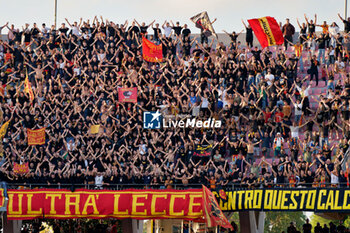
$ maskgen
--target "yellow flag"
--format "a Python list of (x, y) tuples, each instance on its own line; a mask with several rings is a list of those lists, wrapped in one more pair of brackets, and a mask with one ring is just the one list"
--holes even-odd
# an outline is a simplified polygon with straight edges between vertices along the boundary
[(25, 86), (25, 90), (24, 88), (25, 91), (29, 96), (31, 103), (34, 99), (34, 94), (32, 89), (31, 86), (30, 81), (29, 83), (28, 73), (26, 73), (25, 84), (24, 82)]
[(101, 125), (91, 125), (90, 129), (90, 133), (93, 134), (97, 134), (99, 132), (100, 126)]
[(10, 121), (9, 119), (8, 121), (3, 124), (0, 129), (0, 139), (1, 141), (4, 137), (7, 131)]

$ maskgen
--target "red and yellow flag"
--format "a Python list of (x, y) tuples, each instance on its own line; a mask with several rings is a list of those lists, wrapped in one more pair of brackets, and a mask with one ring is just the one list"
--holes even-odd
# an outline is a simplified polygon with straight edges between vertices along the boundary
[(143, 37), (142, 40), (142, 47), (143, 59), (149, 62), (162, 62), (163, 58), (162, 48), (162, 44), (158, 45), (155, 44)]
[(0, 129), (0, 139), (1, 141), (4, 137), (7, 131), (9, 124), (11, 120), (11, 119), (9, 120), (2, 125)]
[(221, 210), (219, 205), (214, 195), (207, 187), (203, 186), (203, 191), (202, 204), (204, 213), (204, 217), (206, 221), (207, 227), (214, 227), (219, 225), (220, 226), (226, 228), (232, 228), (231, 224), (230, 224), (225, 216)]
[(28, 73), (26, 73), (25, 83), (24, 83), (25, 85), (25, 89), (24, 87), (25, 92), (29, 95), (30, 101), (31, 102), (33, 102), (34, 98), (34, 95), (31, 85), (30, 81), (29, 83)]
[(252, 19), (248, 20), (248, 21), (250, 25), (261, 45), (264, 48), (268, 46), (276, 45), (280, 45), (284, 43), (284, 40), (282, 32), (276, 20), (272, 17), (266, 16), (268, 17), (264, 17), (256, 19)]
[(21, 164), (14, 162), (13, 167), (13, 172), (16, 174), (25, 174), (29, 172), (29, 163), (27, 162), (23, 164)]
[(45, 129), (47, 128), (40, 128), (42, 129), (30, 130), (32, 129), (27, 129), (27, 135), (28, 145), (44, 145), (45, 143)]

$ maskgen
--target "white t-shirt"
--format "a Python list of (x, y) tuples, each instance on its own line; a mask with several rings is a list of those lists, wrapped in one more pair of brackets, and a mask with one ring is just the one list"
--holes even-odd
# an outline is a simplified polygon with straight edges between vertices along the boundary
[(302, 113), (302, 104), (301, 103), (299, 104), (294, 104), (295, 110), (295, 115), (302, 115), (303, 111)]
[(95, 185), (98, 187), (102, 187), (103, 183), (103, 177), (101, 174), (100, 176), (96, 176), (95, 179)]
[(208, 108), (209, 103), (207, 98), (202, 97), (202, 101), (201, 106), (203, 108)]
[(337, 176), (332, 173), (331, 174), (331, 184), (339, 184), (339, 181), (338, 176)]
[(291, 134), (292, 138), (298, 138), (299, 136), (299, 126), (293, 127), (295, 126), (290, 126)]
[(49, 33), (50, 29), (51, 28), (46, 27), (42, 27), (44, 28), (41, 28), (41, 32), (44, 34)]
[(336, 34), (339, 33), (339, 27), (335, 26), (335, 27), (330, 26), (332, 27), (328, 27), (330, 28), (328, 29), (330, 34), (333, 36), (334, 36), (338, 35)]
[(73, 35), (78, 36), (80, 36), (80, 32), (78, 27), (77, 26), (73, 26), (72, 29), (72, 31)]
[(165, 26), (164, 29), (164, 33), (166, 37), (169, 37), (171, 33), (172, 29), (172, 27), (169, 27)]
[(266, 82), (270, 85), (272, 85), (272, 84), (274, 81), (274, 75), (272, 74), (267, 74), (265, 77), (265, 79), (269, 80)]
[(300, 88), (297, 84), (296, 86), (297, 89), (303, 96), (308, 97), (309, 95), (309, 93), (310, 87), (307, 87), (303, 92), (302, 88)]

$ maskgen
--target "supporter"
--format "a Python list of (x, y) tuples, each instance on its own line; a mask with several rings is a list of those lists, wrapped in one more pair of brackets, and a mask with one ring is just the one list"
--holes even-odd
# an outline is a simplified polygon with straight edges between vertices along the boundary
[(306, 219), (306, 223), (305, 224), (304, 223), (302, 227), (303, 229), (303, 233), (311, 233), (312, 231), (312, 226), (309, 222), (309, 219)]
[(313, 20), (311, 20), (309, 21), (305, 13), (304, 16), (304, 17), (306, 21), (308, 30), (308, 36), (310, 37), (314, 35), (316, 31), (316, 30), (317, 14), (315, 14), (314, 22)]
[(248, 48), (252, 48), (253, 46), (253, 41), (254, 37), (253, 35), (253, 31), (249, 23), (248, 26), (247, 26), (243, 20), (242, 18), (242, 22), (246, 30), (246, 44)]
[(288, 45), (288, 41), (289, 42), (293, 43), (293, 36), (295, 33), (295, 29), (293, 25), (289, 23), (289, 19), (287, 18), (285, 23), (282, 28), (282, 32), (285, 40), (284, 45), (287, 50)]
[[(74, 188), (82, 185), (87, 188), (113, 188), (117, 185), (154, 188), (198, 188), (198, 184), (204, 184), (213, 189), (230, 185), (249, 188), (281, 186), (286, 187), (348, 187), (348, 166), (341, 166), (349, 145), (349, 101), (350, 91), (346, 50), (348, 35), (338, 32), (333, 24), (327, 28), (336, 45), (333, 49), (325, 38), (305, 38), (305, 45), (307, 40), (315, 40), (313, 59), (307, 59), (305, 48), (302, 44), (295, 44), (290, 52), (281, 47), (260, 49), (252, 47), (253, 35), (247, 34), (248, 47), (241, 46), (235, 33), (231, 34), (232, 46), (213, 40), (200, 44), (187, 27), (165, 22), (161, 29), (156, 21), (146, 25), (135, 21), (118, 25), (102, 18), (95, 17), (92, 23), (81, 20), (72, 24), (67, 20), (68, 28), (64, 24), (56, 30), (42, 25), (41, 29), (27, 25), (21, 31), (11, 25), (9, 42), (2, 41), (0, 45), (4, 54), (0, 59), (1, 103), (0, 119), (3, 124), (11, 118), (8, 129), (1, 141), (0, 152), (2, 156), (0, 175), (1, 186), (5, 188), (18, 183), (33, 187), (57, 187)], [(174, 119), (190, 116), (204, 120), (212, 118), (222, 121), (222, 128), (163, 128), (155, 130), (143, 129), (143, 111), (158, 111)], [(146, 35), (148, 27), (153, 26), (154, 35), (147, 35), (150, 40), (163, 45), (163, 62), (149, 63), (142, 59), (141, 34)], [(45, 145), (28, 146), (26, 129), (38, 129), (45, 127)], [(118, 89), (122, 87), (136, 87), (138, 91), (137, 103), (120, 102)], [(288, 22), (284, 27), (284, 36), (291, 44), (294, 31)], [(23, 174), (15, 171), (14, 164), (28, 164), (28, 172)], [(211, 146), (207, 156), (198, 156), (198, 147)], [(24, 88), (27, 74), (33, 93), (33, 99)], [(318, 87), (318, 76), (324, 70), (325, 87)], [(92, 133), (91, 128), (95, 125), (99, 125), (98, 133)], [(323, 56), (334, 61), (326, 65)], [(310, 77), (302, 70), (302, 64), (307, 69)]]
[(350, 31), (350, 17), (346, 20), (343, 19), (339, 13), (338, 12), (338, 17), (339, 17), (342, 22), (343, 20), (344, 26), (344, 32), (347, 33)]

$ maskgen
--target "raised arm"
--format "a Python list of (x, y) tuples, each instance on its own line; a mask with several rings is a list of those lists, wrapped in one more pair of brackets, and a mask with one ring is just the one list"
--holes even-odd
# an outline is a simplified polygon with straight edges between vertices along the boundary
[(241, 20), (245, 28), (247, 28), (247, 27), (243, 19)]
[(296, 21), (297, 19), (297, 23), (300, 29), (302, 28), (298, 19), (297, 17)]

